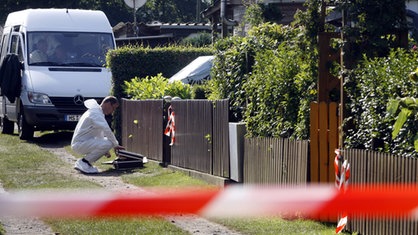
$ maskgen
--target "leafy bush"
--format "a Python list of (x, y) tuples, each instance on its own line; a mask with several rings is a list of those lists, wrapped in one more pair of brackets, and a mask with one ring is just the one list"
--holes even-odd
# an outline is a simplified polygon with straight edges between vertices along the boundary
[(310, 50), (303, 38), (302, 28), (295, 28), (270, 23), (266, 23), (252, 28), (249, 32), (247, 37), (232, 37), (217, 42), (215, 46), (217, 51), (212, 70), (211, 90), (210, 99), (221, 99), (228, 98), (230, 102), (230, 121), (243, 121), (247, 123), (247, 135), (252, 136), (283, 136), (306, 140), (309, 136), (309, 103), (316, 99), (315, 83), (316, 79), (314, 65), (315, 51)]
[(242, 120), (242, 111), (245, 106), (245, 92), (242, 87), (245, 82), (252, 65), (250, 53), (252, 53), (249, 47), (249, 43), (246, 42), (246, 38), (236, 37), (231, 37), (218, 41), (215, 46), (218, 51), (214, 59), (213, 64), (211, 78), (209, 82), (211, 88), (209, 98), (213, 100), (229, 98), (230, 111), (231, 110), (229, 119), (233, 122)]
[(405, 46), (399, 38), (403, 32), (407, 37), (408, 27), (405, 9), (405, 0), (366, 0), (358, 0), (351, 4), (344, 1), (337, 3), (345, 12), (349, 12), (349, 18), (353, 23), (348, 27), (342, 27), (346, 41), (346, 59), (354, 63), (362, 59), (362, 55), (366, 54), (369, 58), (374, 57), (384, 57), (388, 56), (390, 52), (390, 48), (395, 48), (401, 46)]
[(411, 120), (413, 125), (409, 125), (408, 132), (410, 132), (413, 137), (413, 143), (415, 151), (418, 152), (418, 132), (417, 128), (418, 120), (418, 99), (411, 97), (404, 97), (406, 98), (395, 99), (391, 99), (388, 104), (387, 110), (390, 116), (397, 116), (395, 123), (393, 126), (392, 135), (392, 139), (396, 139), (402, 129), (405, 131), (404, 126), (407, 122), (409, 118), (410, 122)]
[(392, 127), (396, 120), (396, 116), (387, 114), (387, 105), (391, 99), (398, 99), (404, 97), (418, 97), (418, 91), (415, 83), (408, 78), (409, 73), (416, 69), (418, 57), (418, 52), (411, 53), (401, 49), (391, 51), (388, 57), (370, 59), (365, 57), (363, 61), (349, 74), (345, 85), (348, 98), (347, 107), (350, 112), (346, 116), (346, 121), (345, 128), (347, 132), (345, 141), (346, 147), (357, 148), (362, 148), (412, 156), (418, 156), (413, 150), (414, 132), (417, 130), (418, 126), (415, 120), (409, 119), (401, 130), (396, 139), (392, 139)]
[(247, 37), (230, 37), (219, 41), (214, 45), (217, 52), (213, 63), (211, 84), (212, 88), (209, 99), (221, 99), (228, 98), (230, 101), (230, 108), (231, 110), (230, 121), (241, 121), (243, 117), (243, 112), (247, 104), (246, 90), (243, 87), (252, 72), (255, 61), (254, 57), (258, 51), (274, 50), (282, 43), (286, 41), (295, 42), (296, 31), (293, 31), (291, 27), (284, 26), (270, 23), (265, 23), (250, 30)]
[(150, 99), (162, 99), (163, 97), (168, 95), (173, 97), (177, 96), (183, 99), (191, 99), (191, 90), (190, 85), (184, 84), (180, 81), (176, 81), (169, 83), (168, 79), (162, 76), (162, 74), (158, 74), (157, 76), (148, 76), (141, 79), (137, 77), (134, 78), (129, 81), (125, 81), (124, 88), (126, 93), (133, 99), (141, 100)]
[[(299, 120), (299, 112), (303, 99), (301, 99), (304, 93), (309, 92), (305, 84), (305, 79), (312, 80), (307, 72), (307, 68), (301, 59), (300, 52), (296, 50), (292, 50), (285, 44), (281, 44), (276, 51), (269, 50), (257, 53), (255, 60), (257, 61), (254, 67), (253, 74), (249, 77), (248, 81), (244, 86), (247, 93), (248, 103), (244, 118), (247, 124), (248, 130), (251, 130), (251, 135), (256, 136), (290, 137), (294, 134), (298, 122), (304, 120)], [(303, 125), (305, 130), (309, 129), (309, 122)], [(305, 137), (299, 129), (297, 133)], [(305, 115), (310, 114), (307, 111)]]
[(207, 99), (209, 92), (210, 94), (209, 86), (207, 81), (204, 82), (200, 84), (193, 84), (193, 86), (191, 86), (192, 92), (192, 99)]
[(210, 33), (201, 32), (203, 33), (199, 33), (193, 37), (188, 37), (181, 40), (180, 45), (197, 47), (201, 47), (208, 46), (212, 44), (212, 37)]

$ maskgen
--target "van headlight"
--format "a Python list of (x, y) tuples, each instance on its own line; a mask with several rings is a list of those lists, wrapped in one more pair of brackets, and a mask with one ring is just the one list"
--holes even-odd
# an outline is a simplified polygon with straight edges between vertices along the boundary
[(43, 104), (48, 105), (52, 104), (51, 100), (49, 98), (46, 94), (33, 92), (28, 92), (28, 97), (29, 101), (35, 104)]

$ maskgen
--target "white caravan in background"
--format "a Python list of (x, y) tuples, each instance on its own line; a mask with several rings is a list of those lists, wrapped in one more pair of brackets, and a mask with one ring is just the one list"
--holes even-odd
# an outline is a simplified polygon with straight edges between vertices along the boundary
[[(105, 57), (108, 50), (115, 48), (115, 41), (112, 28), (105, 14), (101, 11), (72, 9), (29, 9), (8, 14), (1, 39), (0, 56), (0, 86), (1, 90), (0, 105), (0, 112), (2, 133), (13, 134), (15, 122), (18, 126), (20, 139), (31, 139), (35, 130), (73, 130), (80, 116), (86, 109), (83, 103), (85, 99), (94, 98), (99, 102), (110, 93), (111, 85), (111, 73), (105, 66)], [(20, 73), (15, 71), (18, 66)]]

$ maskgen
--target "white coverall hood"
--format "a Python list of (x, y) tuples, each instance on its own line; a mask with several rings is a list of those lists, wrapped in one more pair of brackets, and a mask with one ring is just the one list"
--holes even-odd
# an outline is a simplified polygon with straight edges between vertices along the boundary
[(99, 104), (98, 104), (96, 100), (92, 99), (87, 99), (89, 100), (85, 100), (84, 103), (85, 107), (89, 108), (87, 109), (97, 108), (101, 108)]

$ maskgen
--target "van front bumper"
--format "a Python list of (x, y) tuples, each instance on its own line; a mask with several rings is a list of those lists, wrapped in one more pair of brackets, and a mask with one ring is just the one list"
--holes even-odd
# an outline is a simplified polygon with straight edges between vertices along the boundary
[(58, 109), (53, 106), (49, 107), (45, 106), (23, 106), (23, 111), (26, 121), (29, 125), (34, 126), (35, 130), (73, 130), (77, 124), (77, 120), (73, 121), (66, 121), (68, 115), (82, 115), (86, 110), (85, 106), (81, 106), (77, 109)]

